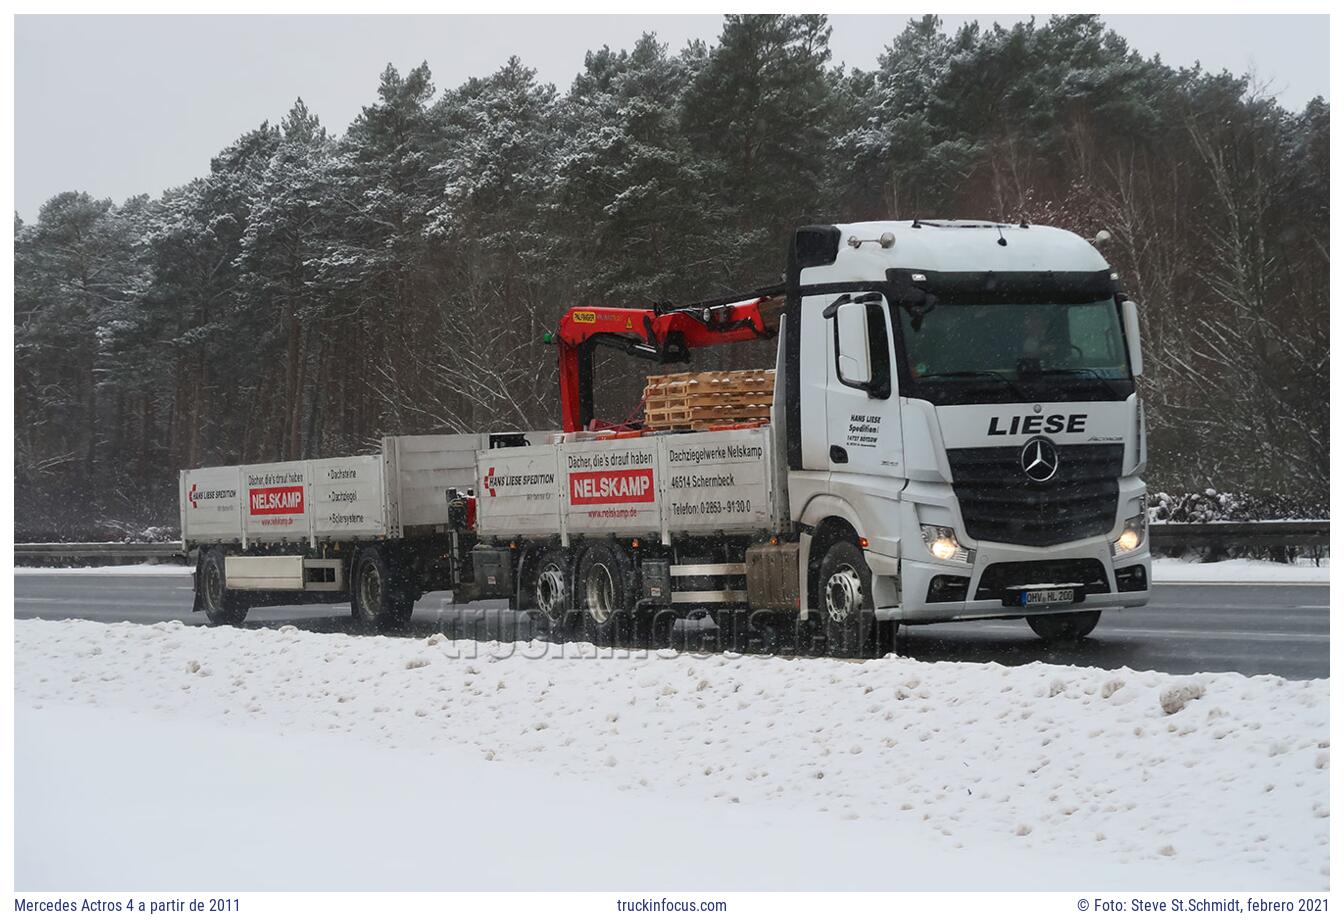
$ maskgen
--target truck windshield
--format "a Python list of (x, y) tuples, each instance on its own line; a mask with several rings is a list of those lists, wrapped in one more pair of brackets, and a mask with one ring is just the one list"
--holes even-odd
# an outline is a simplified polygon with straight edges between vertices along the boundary
[(1002, 387), (1075, 377), (1094, 381), (1122, 381), (1130, 379), (1127, 353), (1116, 303), (1111, 299), (1079, 304), (939, 304), (920, 318), (903, 309), (897, 311), (901, 317), (904, 360), (911, 382), (982, 379)]

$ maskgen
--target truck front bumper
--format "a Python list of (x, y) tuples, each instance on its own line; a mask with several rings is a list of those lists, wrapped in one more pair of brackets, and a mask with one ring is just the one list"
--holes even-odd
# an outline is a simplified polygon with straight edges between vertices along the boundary
[[(973, 565), (941, 564), (924, 560), (900, 559), (899, 576), (891, 572), (893, 559), (869, 559), (874, 579), (892, 579), (883, 589), (875, 585), (878, 618), (911, 623), (929, 623), (1063, 613), (1141, 606), (1149, 601), (1151, 581), (1151, 558), (1146, 544), (1138, 550), (1118, 557), (1111, 556), (1110, 540), (1093, 539), (1053, 547), (1029, 548), (979, 543)], [(1027, 608), (1005, 605), (1005, 588), (1011, 584), (1084, 583), (1085, 596), (1079, 603)], [(882, 606), (883, 594), (890, 596), (899, 587), (900, 606)]]

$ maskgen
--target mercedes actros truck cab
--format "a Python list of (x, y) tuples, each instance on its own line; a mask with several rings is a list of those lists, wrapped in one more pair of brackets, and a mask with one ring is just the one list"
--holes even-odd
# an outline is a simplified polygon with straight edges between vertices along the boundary
[[(784, 353), (789, 502), (808, 558), (816, 555), (810, 544), (848, 528), (859, 539), (877, 618), (916, 623), (1023, 615), (1046, 638), (1079, 638), (1092, 630), (1101, 610), (1145, 604), (1149, 589), (1143, 412), (1134, 381), (1142, 371), (1137, 306), (1120, 292), (1117, 275), (1097, 249), (1074, 233), (1042, 226), (930, 220), (804, 228), (797, 233), (788, 274)], [(864, 588), (857, 565), (818, 564), (823, 616)]]

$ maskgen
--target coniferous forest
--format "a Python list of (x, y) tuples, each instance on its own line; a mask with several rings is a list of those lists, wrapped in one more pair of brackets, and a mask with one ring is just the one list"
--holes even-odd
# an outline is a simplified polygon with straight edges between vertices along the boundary
[[(570, 304), (685, 302), (779, 282), (790, 230), (803, 223), (889, 218), (980, 217), (1060, 225), (1088, 237), (1109, 230), (1105, 252), (1144, 314), (1150, 487), (1182, 494), (1211, 488), (1260, 496), (1287, 513), (1328, 501), (1329, 104), (1319, 99), (1287, 112), (1248, 77), (1171, 67), (1129, 45), (1095, 16), (1064, 16), (1011, 27), (944, 29), (936, 18), (893, 23), (893, 37), (874, 70), (843, 69), (831, 62), (825, 16), (727, 16), (717, 42), (671, 49), (649, 34), (629, 50), (594, 49), (568, 88), (541, 83), (519, 59), (457, 87), (437, 88), (427, 65), (370, 76), (370, 101), (350, 126), (327, 126), (299, 100), (277, 123), (267, 119), (219, 152), (188, 185), (118, 203), (75, 190), (52, 197), (30, 224), (15, 220), (16, 528), (20, 539), (98, 539), (176, 523), (176, 471), (183, 467), (366, 452), (385, 434), (552, 428), (558, 420), (554, 350), (541, 339)], [(620, 419), (633, 408), (649, 366), (613, 356), (598, 409)], [(771, 362), (774, 349), (755, 344), (697, 358), (709, 366)]]

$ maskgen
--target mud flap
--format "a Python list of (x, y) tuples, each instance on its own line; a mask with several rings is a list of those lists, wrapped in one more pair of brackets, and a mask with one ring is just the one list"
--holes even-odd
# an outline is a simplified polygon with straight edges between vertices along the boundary
[(204, 557), (203, 553), (198, 555), (197, 562), (192, 574), (193, 582), (193, 601), (192, 612), (198, 612), (204, 609), (201, 591), (201, 569)]

